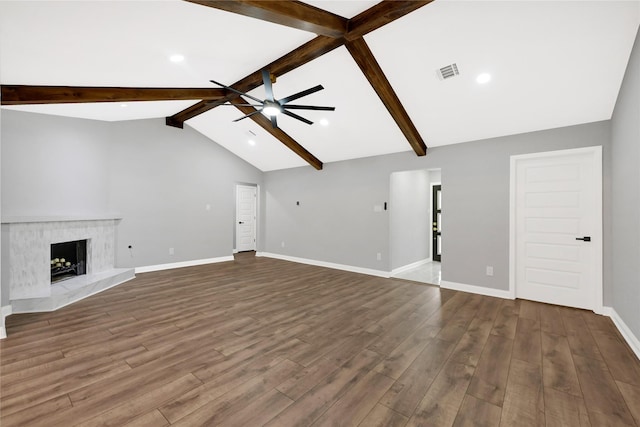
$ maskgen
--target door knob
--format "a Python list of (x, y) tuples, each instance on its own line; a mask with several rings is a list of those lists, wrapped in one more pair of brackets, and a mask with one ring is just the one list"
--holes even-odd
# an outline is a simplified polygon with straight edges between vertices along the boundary
[(586, 236), (581, 238), (576, 238), (576, 240), (579, 240), (587, 242), (591, 241), (591, 237), (590, 236)]
[(244, 224), (244, 222), (242, 221), (237, 222), (240, 224)]

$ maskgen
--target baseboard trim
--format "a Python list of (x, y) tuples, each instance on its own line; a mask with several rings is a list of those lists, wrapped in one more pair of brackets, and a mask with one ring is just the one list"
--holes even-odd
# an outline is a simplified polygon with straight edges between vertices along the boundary
[(640, 339), (638, 339), (621, 317), (617, 313), (612, 307), (603, 307), (603, 315), (610, 317), (614, 324), (617, 328), (638, 359), (640, 360)]
[(440, 285), (441, 288), (449, 289), (459, 291), (470, 293), (477, 294), (505, 299), (515, 299), (515, 296), (508, 290), (502, 290), (496, 289), (473, 285), (441, 280)]
[(143, 273), (166, 270), (171, 269), (189, 267), (202, 265), (216, 263), (232, 261), (234, 260), (234, 256), (225, 256), (221, 257), (195, 260), (164, 264), (136, 267), (135, 269), (135, 273)]
[(266, 252), (256, 252), (256, 256), (261, 257), (265, 257), (300, 263), (303, 264), (311, 265), (329, 268), (363, 274), (379, 277), (388, 278), (390, 277), (389, 272), (385, 271), (359, 267), (328, 262), (315, 260), (284, 255)]
[(6, 305), (8, 306), (4, 306), (0, 307), (0, 339), (3, 339), (7, 337), (5, 325), (5, 318), (12, 314), (12, 306), (10, 305)]
[(419, 267), (428, 263), (432, 261), (431, 257), (426, 259), (420, 260), (413, 263), (402, 266), (392, 270), (391, 273), (391, 277), (409, 270)]

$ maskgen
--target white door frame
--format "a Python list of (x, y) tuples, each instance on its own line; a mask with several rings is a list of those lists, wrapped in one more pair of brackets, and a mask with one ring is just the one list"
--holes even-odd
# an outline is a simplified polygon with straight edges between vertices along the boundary
[(594, 190), (600, 196), (596, 198), (596, 226), (592, 233), (595, 253), (596, 265), (594, 266), (596, 277), (595, 294), (593, 311), (598, 314), (603, 314), (603, 299), (604, 295), (603, 282), (603, 232), (602, 209), (602, 145), (590, 147), (543, 152), (520, 155), (514, 155), (510, 157), (510, 215), (509, 234), (510, 238), (509, 249), (509, 298), (516, 298), (516, 237), (516, 173), (518, 162), (531, 159), (549, 157), (556, 157), (560, 155), (587, 154), (592, 154), (595, 177)]
[(254, 231), (255, 249), (256, 253), (258, 249), (258, 237), (259, 233), (258, 230), (260, 206), (260, 185), (252, 184), (236, 183), (234, 191), (235, 195), (235, 202), (234, 225), (234, 244), (233, 253), (238, 253), (238, 187), (250, 187), (255, 188), (256, 192), (255, 210)]

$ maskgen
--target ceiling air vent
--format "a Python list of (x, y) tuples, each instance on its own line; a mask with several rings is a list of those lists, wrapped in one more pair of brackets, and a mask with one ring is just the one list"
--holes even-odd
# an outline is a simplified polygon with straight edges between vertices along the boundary
[(442, 80), (448, 79), (454, 77), (459, 74), (458, 68), (456, 63), (454, 63), (441, 68), (437, 71), (437, 73), (438, 77)]

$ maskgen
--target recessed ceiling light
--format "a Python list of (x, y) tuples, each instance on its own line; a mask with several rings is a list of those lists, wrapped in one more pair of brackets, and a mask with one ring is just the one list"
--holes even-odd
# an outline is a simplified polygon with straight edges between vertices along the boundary
[(128, 105), (125, 103), (123, 103), (119, 105), (123, 108), (126, 108)]
[(248, 140), (249, 145), (254, 146), (256, 145), (256, 142), (255, 141), (250, 139), (251, 140)]
[(170, 61), (176, 63), (181, 62), (186, 58), (182, 55), (178, 54), (175, 54), (169, 57)]
[(487, 73), (483, 73), (479, 75), (478, 75), (476, 79), (477, 83), (482, 84), (484, 84), (490, 81), (491, 79), (491, 75)]
[(320, 120), (320, 124), (323, 126), (327, 126), (329, 125), (329, 121), (326, 119), (324, 118)]

